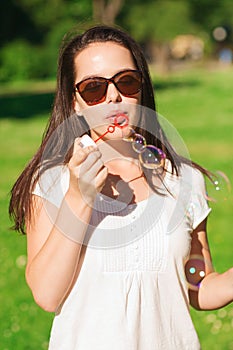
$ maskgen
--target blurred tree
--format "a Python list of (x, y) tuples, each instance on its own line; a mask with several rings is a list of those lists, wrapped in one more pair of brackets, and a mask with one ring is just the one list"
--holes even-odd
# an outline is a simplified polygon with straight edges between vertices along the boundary
[(93, 0), (93, 18), (95, 22), (108, 24), (110, 25), (115, 23), (115, 20), (122, 7), (124, 0)]
[(161, 0), (148, 1), (138, 1), (138, 3), (128, 9), (126, 14), (122, 19), (125, 27), (128, 27), (134, 34), (137, 40), (146, 42), (147, 41), (151, 41), (162, 42), (167, 41), (179, 34), (183, 34), (194, 30), (194, 24), (190, 19), (189, 8), (187, 0), (176, 0), (178, 1), (168, 0), (165, 1)]
[(75, 26), (82, 25), (85, 19), (88, 23), (92, 18), (92, 4), (91, 0), (86, 1), (84, 0), (19, 0), (15, 0), (28, 15), (39, 29), (43, 35), (43, 39), (46, 40), (47, 36), (53, 37), (50, 33), (54, 31), (58, 33), (60, 29), (61, 37), (63, 37), (65, 33)]
[[(215, 26), (226, 25), (230, 28), (233, 22), (233, 11), (232, 0), (126, 0), (4, 0), (0, 0), (0, 81), (25, 77), (29, 79), (54, 77), (55, 73), (58, 48), (66, 32), (82, 30), (91, 24), (96, 23), (118, 24), (127, 30), (150, 51), (152, 57), (156, 56), (157, 60), (166, 67), (167, 63), (168, 44), (176, 35), (185, 34), (197, 34), (211, 39), (212, 30)], [(27, 55), (23, 53), (24, 49)]]
[(198, 32), (198, 27), (191, 19), (189, 11), (189, 4), (187, 0), (179, 0), (175, 1), (169, 0), (164, 1), (162, 0), (147, 1), (149, 0), (143, 2), (139, 1), (126, 12), (122, 18), (125, 27), (129, 29), (137, 40), (145, 45), (152, 58), (156, 58), (157, 62), (160, 66), (161, 70), (166, 71), (168, 68), (168, 60), (169, 54), (168, 43), (176, 36), (181, 34), (194, 33)]

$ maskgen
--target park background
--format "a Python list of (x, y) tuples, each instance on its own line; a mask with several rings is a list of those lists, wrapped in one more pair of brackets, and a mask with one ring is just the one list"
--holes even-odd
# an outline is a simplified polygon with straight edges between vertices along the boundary
[[(129, 32), (142, 46), (148, 59), (155, 89), (158, 110), (177, 130), (183, 139), (193, 160), (213, 171), (222, 170), (232, 184), (233, 178), (233, 104), (232, 97), (233, 77), (232, 54), (233, 5), (231, 0), (126, 0), (2, 0), (0, 4), (0, 203), (0, 335), (0, 350), (32, 350), (47, 349), (50, 329), (53, 315), (41, 310), (35, 303), (25, 282), (24, 274), (26, 262), (26, 237), (8, 229), (11, 225), (8, 215), (9, 192), (14, 182), (38, 147), (52, 106), (54, 94), (57, 57), (61, 41), (67, 32), (79, 32), (94, 23), (117, 24)], [(232, 212), (233, 206), (232, 194), (229, 190), (229, 185), (223, 183), (221, 192), (215, 196), (218, 201), (209, 203), (213, 208), (208, 225), (209, 241), (216, 270), (221, 272), (232, 266), (233, 248)], [(199, 335), (203, 350), (233, 350), (233, 305), (229, 305), (220, 310), (204, 312), (191, 309), (192, 317)]]

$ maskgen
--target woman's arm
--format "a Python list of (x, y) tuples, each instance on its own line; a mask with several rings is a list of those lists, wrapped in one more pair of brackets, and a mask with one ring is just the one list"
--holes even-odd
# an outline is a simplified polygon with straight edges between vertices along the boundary
[[(192, 236), (190, 258), (185, 267), (187, 280), (189, 283), (189, 292), (190, 302), (193, 307), (200, 310), (211, 310), (220, 308), (228, 304), (233, 301), (233, 268), (232, 268), (221, 274), (216, 273), (213, 268), (212, 262), (206, 231), (206, 219), (193, 231)], [(205, 275), (202, 280), (202, 276)]]
[(26, 223), (27, 235), (28, 259), (26, 271), (26, 279), (28, 284), (31, 289), (36, 302), (47, 311), (54, 312), (66, 298), (70, 291), (77, 277), (78, 272), (81, 267), (83, 249), (82, 244), (90, 218), (92, 211), (91, 203), (93, 203), (96, 193), (101, 190), (107, 175), (107, 171), (100, 159), (100, 152), (90, 147), (86, 149), (82, 149), (76, 144), (74, 147), (74, 153), (68, 165), (70, 172), (70, 182), (68, 190), (59, 209), (54, 206), (45, 200), (37, 196), (33, 195), (32, 216), (31, 221)]

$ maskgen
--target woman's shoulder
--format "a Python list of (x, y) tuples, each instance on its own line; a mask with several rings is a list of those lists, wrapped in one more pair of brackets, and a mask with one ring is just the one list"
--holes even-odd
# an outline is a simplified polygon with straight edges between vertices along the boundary
[(199, 169), (192, 165), (184, 164), (182, 167), (181, 172), (183, 173), (182, 190), (184, 192), (185, 192), (189, 199), (191, 204), (195, 203), (195, 207), (200, 209), (200, 210), (204, 212), (205, 211), (209, 213), (210, 210), (207, 203), (208, 201), (207, 191), (206, 184), (206, 177), (204, 173), (202, 173)]
[(172, 167), (167, 174), (165, 179), (168, 186), (171, 190), (172, 193), (183, 193), (183, 195), (199, 194), (204, 195), (206, 191), (206, 187), (205, 178), (204, 174), (197, 168), (190, 163), (182, 163), (178, 169), (178, 174), (172, 172)]
[(46, 169), (44, 172), (42, 169), (39, 171), (39, 175), (38, 180), (36, 184), (32, 193), (48, 200), (57, 206), (59, 206), (60, 203), (68, 189), (69, 183), (69, 171), (67, 167), (63, 165), (59, 165)]
[(205, 181), (205, 175), (198, 168), (191, 164), (184, 164), (184, 162), (181, 166), (180, 173), (181, 171), (181, 176), (187, 180), (195, 186), (196, 185), (204, 185)]
[(39, 185), (45, 189), (45, 190), (49, 190), (51, 187), (55, 186), (67, 177), (68, 173), (69, 174), (67, 166), (62, 165), (59, 165), (52, 167), (45, 170), (41, 169), (39, 172), (39, 176), (38, 181)]

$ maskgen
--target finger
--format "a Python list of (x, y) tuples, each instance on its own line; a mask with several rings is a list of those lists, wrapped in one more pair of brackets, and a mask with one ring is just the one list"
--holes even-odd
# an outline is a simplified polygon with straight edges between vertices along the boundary
[[(80, 173), (84, 173), (87, 172), (94, 167), (94, 165), (98, 162), (99, 165), (99, 160), (100, 160), (102, 155), (99, 150), (95, 150), (97, 149), (93, 150), (87, 155), (87, 156), (85, 160), (80, 166)], [(101, 159), (101, 166), (103, 166), (103, 162)]]
[(73, 152), (70, 162), (71, 166), (77, 166), (84, 162), (88, 155), (95, 150), (97, 149), (92, 146), (89, 146), (85, 148), (82, 148), (79, 143), (80, 139), (81, 138), (77, 138), (74, 143)]
[(80, 146), (80, 141), (81, 137), (80, 139), (79, 137), (74, 140), (73, 150), (73, 154), (76, 153), (81, 149), (82, 149), (81, 144)]
[(98, 173), (96, 177), (95, 182), (96, 189), (100, 192), (102, 189), (104, 185), (108, 175), (108, 169), (107, 167), (103, 167)]
[(86, 166), (86, 162), (79, 166), (79, 170), (78, 177), (81, 178), (85, 179), (86, 182), (90, 181), (91, 182), (97, 175), (99, 171), (103, 168), (104, 164), (102, 160), (101, 159), (97, 159), (87, 170)]

